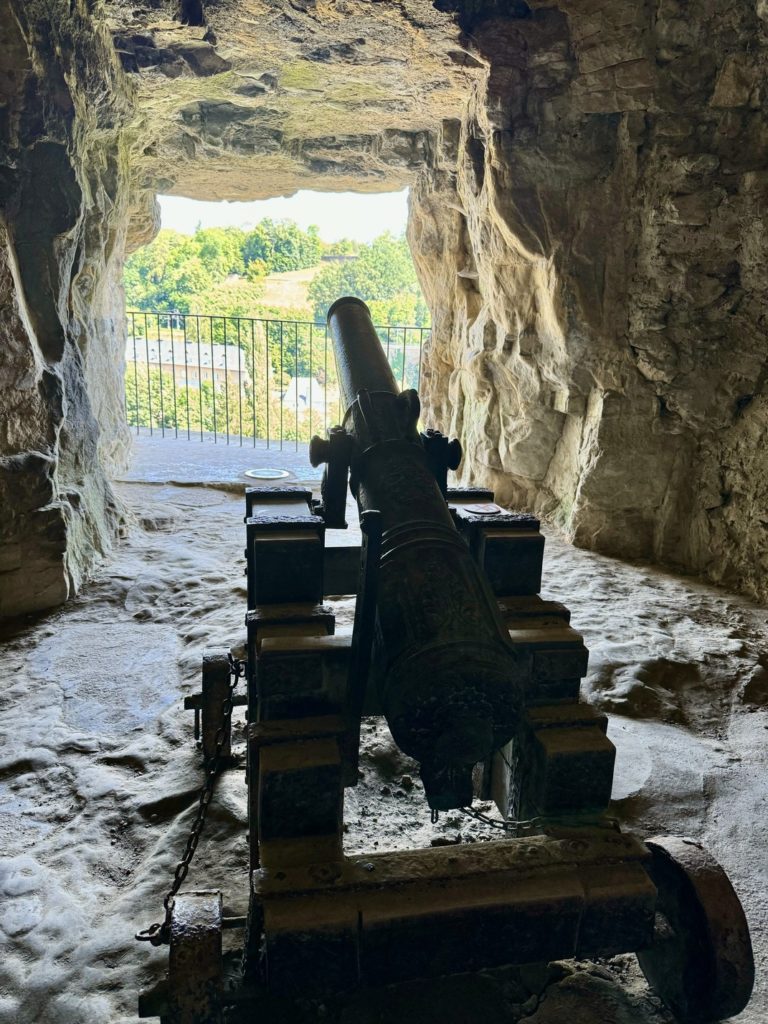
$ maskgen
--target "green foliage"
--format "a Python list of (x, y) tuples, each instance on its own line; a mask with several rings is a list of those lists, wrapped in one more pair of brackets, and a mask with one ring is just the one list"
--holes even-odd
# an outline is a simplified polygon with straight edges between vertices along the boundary
[(263, 283), (244, 280), (233, 284), (225, 282), (214, 284), (191, 297), (192, 307), (195, 313), (213, 315), (224, 317), (261, 317), (264, 308), (261, 301), (263, 290)]
[[(163, 229), (151, 244), (134, 253), (126, 262), (124, 280), (128, 308), (145, 310), (176, 310), (182, 312), (202, 312), (198, 304), (202, 297), (209, 295), (231, 275), (246, 276), (253, 285), (265, 274), (312, 267), (319, 262), (322, 250), (317, 228), (312, 226), (305, 232), (292, 222), (264, 219), (248, 234), (238, 228), (197, 228), (193, 236)], [(218, 296), (225, 304), (216, 308), (216, 312), (233, 314), (223, 292)], [(252, 303), (257, 296), (252, 293), (248, 296), (237, 296), (237, 303)], [(206, 310), (214, 311), (206, 299)]]
[(269, 268), (265, 261), (258, 259), (252, 259), (247, 265), (245, 271), (245, 276), (249, 282), (256, 283), (262, 280), (269, 272)]
[(336, 372), (331, 340), (323, 326), (304, 322), (286, 316), (283, 310), (272, 310), (270, 314), (278, 314), (267, 321), (266, 330), (269, 337), (269, 347), (272, 365), (277, 378), (310, 377), (323, 381), (336, 382)]
[(200, 247), (195, 243), (196, 236), (188, 236), (170, 230), (161, 231), (153, 243), (133, 254), (126, 263), (124, 278), (128, 308), (190, 311), (190, 301), (193, 296), (207, 290), (214, 282), (215, 278), (200, 255)]
[(356, 256), (358, 254), (359, 244), (352, 239), (344, 238), (325, 245), (324, 255), (333, 256), (347, 256), (352, 255)]
[[(280, 400), (281, 389), (299, 387), (298, 379), (313, 380), (320, 388), (337, 386), (335, 362), (325, 326), (328, 305), (342, 295), (356, 295), (368, 302), (378, 331), (396, 376), (404, 387), (417, 386), (422, 332), (405, 328), (430, 325), (406, 241), (386, 233), (367, 246), (345, 240), (324, 247), (314, 226), (305, 232), (292, 223), (264, 220), (249, 233), (236, 228), (198, 228), (192, 237), (164, 229), (151, 244), (132, 255), (125, 267), (125, 287), (129, 309), (169, 311), (159, 318), (146, 312), (128, 316), (128, 338), (175, 342), (184, 360), (184, 342), (226, 344), (241, 349), (249, 380), (216, 385), (203, 381), (191, 389), (159, 367), (129, 366), (126, 381), (126, 399), (130, 424), (180, 430), (220, 431), (228, 408), (250, 408), (249, 429), (265, 437), (267, 415), (282, 417), (283, 437), (304, 436), (307, 410), (299, 413)], [(317, 274), (308, 290), (314, 309), (274, 308), (263, 303), (263, 278), (267, 273), (316, 266), (323, 251), (356, 258), (327, 263)]]
[(219, 281), (231, 274), (243, 275), (245, 268), (243, 252), (246, 239), (245, 232), (237, 228), (214, 228), (202, 229), (198, 228), (193, 238), (198, 250), (200, 260), (211, 275), (214, 281)]
[(259, 261), (269, 268), (267, 272), (283, 272), (315, 266), (319, 261), (323, 250), (317, 228), (312, 224), (305, 233), (294, 222), (286, 220), (276, 222), (269, 219), (263, 219), (245, 238), (242, 252), (246, 267), (255, 261)]
[[(247, 233), (237, 228), (198, 228), (192, 237), (168, 230), (161, 231), (153, 243), (132, 255), (126, 263), (124, 278), (128, 308), (143, 310), (167, 310), (249, 317), (269, 315), (260, 304), (260, 281), (265, 275), (318, 265), (323, 250), (332, 255), (353, 255), (357, 258), (327, 263), (308, 288), (315, 321), (324, 323), (329, 305), (341, 295), (353, 294), (369, 302), (375, 323), (429, 326), (429, 313), (418, 284), (407, 242), (388, 233), (363, 246), (346, 239), (324, 247), (314, 226), (303, 232), (294, 222), (265, 219)], [(297, 319), (307, 319), (307, 311), (301, 310)], [(288, 319), (286, 310), (279, 311), (281, 319)], [(238, 275), (238, 282), (227, 281), (233, 275)]]
[(375, 324), (401, 326), (421, 326), (428, 327), (431, 323), (429, 310), (421, 294), (416, 295), (411, 292), (401, 292), (390, 299), (380, 300), (371, 300), (367, 303), (370, 309), (372, 318)]
[[(326, 393), (319, 381), (315, 386), (315, 406), (297, 411), (292, 389), (297, 383), (286, 378), (282, 383), (259, 369), (266, 366), (262, 338), (260, 354), (258, 341), (255, 349), (247, 352), (249, 375), (241, 380), (186, 382), (183, 375), (162, 371), (156, 366), (129, 363), (126, 371), (125, 388), (127, 422), (130, 428), (193, 436), (197, 434), (249, 438), (280, 438), (308, 442), (312, 435), (339, 418), (338, 391), (331, 384)], [(324, 394), (327, 398), (327, 408), (318, 405)], [(285, 392), (289, 401), (281, 401)]]
[(313, 280), (309, 289), (309, 296), (313, 303), (315, 319), (324, 323), (329, 305), (342, 295), (353, 295), (363, 299), (369, 304), (375, 322), (400, 325), (429, 326), (429, 312), (420, 290), (408, 245), (404, 237), (397, 238), (386, 232), (368, 245), (359, 245), (358, 259), (329, 264)]

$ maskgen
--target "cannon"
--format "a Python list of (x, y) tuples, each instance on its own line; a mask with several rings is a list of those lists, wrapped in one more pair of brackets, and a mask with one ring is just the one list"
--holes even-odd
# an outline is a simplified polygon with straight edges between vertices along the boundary
[[(172, 1024), (219, 1022), (235, 1011), (278, 1022), (293, 999), (314, 1000), (426, 978), (504, 966), (635, 952), (650, 983), (680, 1022), (702, 1024), (738, 1014), (749, 1000), (755, 975), (749, 933), (741, 905), (723, 870), (697, 841), (675, 837), (638, 838), (622, 832), (608, 813), (615, 753), (604, 716), (578, 699), (588, 654), (565, 605), (539, 597), (544, 540), (536, 517), (504, 510), (482, 489), (448, 489), (447, 474), (461, 462), (460, 446), (433, 429), (419, 433), (419, 396), (399, 389), (363, 301), (342, 297), (328, 311), (345, 414), (342, 423), (310, 443), (310, 461), (324, 468), (319, 500), (301, 487), (250, 489), (246, 492), (247, 595), (245, 660), (215, 649), (204, 656), (202, 692), (185, 702), (201, 722), (205, 781), (192, 834), (165, 903), (165, 920), (137, 936), (170, 947), (168, 978), (140, 1000), (140, 1015)], [(382, 714), (398, 747), (417, 761), (431, 817), (453, 808), (479, 818), (503, 837), (492, 842), (360, 855), (344, 853), (344, 791), (358, 782), (361, 719)], [(237, 704), (245, 705), (250, 868), (247, 916), (226, 914), (220, 890), (181, 891), (218, 773), (232, 762), (231, 713)], [(352, 634), (338, 633), (327, 597), (356, 593)], [(348, 488), (357, 503), (361, 538), (345, 540)], [(238, 929), (237, 956), (223, 955), (222, 934)], [(472, 808), (477, 797), (496, 804), (493, 818)], [(241, 674), (248, 693), (234, 695)]]
[[(381, 707), (398, 747), (419, 761), (427, 802), (437, 811), (472, 803), (472, 769), (510, 741), (521, 712), (524, 681), (530, 674), (530, 656), (511, 644), (493, 593), (457, 529), (426, 454), (433, 437), (420, 439), (417, 426), (420, 413), (418, 394), (411, 390), (400, 393), (364, 302), (343, 298), (328, 311), (345, 413), (342, 429), (346, 444), (334, 450), (333, 444), (316, 438), (309, 451), (313, 463), (345, 460), (351, 473), (351, 489), (363, 519), (368, 512), (378, 516), (377, 594), (373, 610), (376, 683)], [(327, 473), (323, 490), (327, 496), (330, 482)]]

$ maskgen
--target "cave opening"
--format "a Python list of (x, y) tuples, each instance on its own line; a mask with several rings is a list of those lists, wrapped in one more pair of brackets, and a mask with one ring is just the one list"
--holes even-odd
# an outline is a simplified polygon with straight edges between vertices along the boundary
[(160, 229), (152, 241), (128, 256), (123, 275), (127, 323), (125, 394), (126, 420), (134, 438), (133, 458), (143, 462), (142, 438), (163, 437), (259, 447), (261, 441), (281, 452), (286, 445), (297, 453), (318, 430), (322, 433), (341, 418), (336, 366), (326, 322), (328, 307), (342, 295), (353, 295), (367, 302), (392, 371), (402, 387), (418, 389), (422, 356), (429, 344), (431, 320), (406, 239), (407, 191), (379, 193), (326, 193), (301, 190), (293, 196), (250, 202), (207, 202), (159, 195)]
[[(463, 441), (468, 477), (493, 487), (505, 501), (547, 516), (575, 543), (622, 557), (646, 557), (761, 596), (765, 592), (761, 526), (749, 510), (763, 499), (757, 446), (747, 443), (765, 416), (754, 358), (762, 260), (759, 83), (753, 51), (723, 50), (726, 39), (762, 38), (762, 10), (718, 16), (710, 36), (698, 21), (690, 37), (705, 45), (708, 70), (683, 88), (673, 71), (695, 51), (695, 41), (660, 38), (642, 24), (587, 30), (575, 13), (528, 4), (414, 2), (419, 9), (350, 3), (332, 17), (314, 4), (277, 4), (263, 26), (248, 7), (155, 0), (130, 7), (115, 0), (78, 20), (74, 9), (48, 22), (45, 5), (8, 6), (4, 203), (4, 292), (17, 297), (9, 319), (16, 386), (8, 407), (21, 410), (5, 441), (10, 477), (27, 495), (8, 519), (6, 580), (16, 611), (53, 606), (76, 590), (100, 550), (108, 550), (119, 516), (107, 483), (128, 452), (121, 367), (125, 337), (120, 283), (125, 255), (149, 242), (157, 229), (156, 193), (250, 200), (308, 187), (371, 192), (411, 187), (412, 209), (408, 238), (434, 326), (420, 391), (434, 423)], [(735, 350), (734, 370), (723, 375), (718, 354), (726, 343)], [(714, 499), (723, 492), (745, 496), (724, 506)], [(42, 538), (39, 559), (24, 537)], [(722, 484), (723, 466), (740, 479)], [(30, 557), (40, 571), (23, 571)]]

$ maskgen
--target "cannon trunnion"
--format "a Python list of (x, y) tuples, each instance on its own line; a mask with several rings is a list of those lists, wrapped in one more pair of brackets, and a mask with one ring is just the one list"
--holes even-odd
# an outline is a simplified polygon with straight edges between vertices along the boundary
[[(732, 1016), (749, 1002), (754, 972), (748, 929), (737, 897), (717, 863), (693, 840), (658, 838), (646, 843), (622, 833), (607, 816), (616, 753), (606, 734), (607, 718), (579, 700), (579, 686), (588, 654), (563, 604), (539, 598), (544, 541), (536, 518), (501, 510), (488, 491), (447, 489), (447, 470), (457, 468), (461, 450), (435, 431), (418, 434), (419, 400), (413, 391), (400, 394), (363, 302), (341, 298), (329, 311), (345, 413), (344, 423), (310, 445), (311, 461), (326, 464), (319, 503), (301, 487), (246, 491), (247, 629), (247, 765), (250, 863), (249, 914), (228, 918), (219, 891), (179, 891), (172, 899), (164, 940), (170, 942), (169, 978), (140, 1001), (140, 1013), (173, 1024), (219, 1022), (240, 1007), (246, 1020), (281, 1021), (291, 1001), (333, 998), (356, 990), (493, 967), (635, 951), (650, 982), (679, 1021), (699, 1024)], [(383, 715), (398, 746), (417, 761), (431, 815), (455, 807), (473, 815), (473, 799), (493, 800), (499, 813), (490, 823), (506, 837), (493, 842), (350, 856), (344, 854), (344, 790), (357, 784), (361, 716)], [(230, 694), (225, 653), (215, 649), (204, 658), (202, 693), (186, 702), (202, 720), (203, 751), (208, 766), (215, 751), (228, 754)], [(353, 634), (338, 633), (326, 596), (351, 593), (357, 594)], [(361, 542), (344, 533), (348, 482), (360, 514)], [(235, 971), (221, 952), (225, 928), (242, 929)]]

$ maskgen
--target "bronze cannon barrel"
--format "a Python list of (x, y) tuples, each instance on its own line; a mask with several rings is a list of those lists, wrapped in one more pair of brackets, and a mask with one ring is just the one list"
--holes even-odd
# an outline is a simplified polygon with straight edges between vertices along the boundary
[(530, 661), (512, 647), (490, 588), (456, 529), (448, 507), (428, 463), (418, 431), (419, 400), (415, 391), (400, 392), (367, 308), (359, 298), (342, 298), (333, 304), (328, 315), (336, 357), (341, 392), (346, 410), (343, 425), (351, 440), (351, 487), (360, 511), (379, 510), (382, 526), (374, 665), (381, 704), (395, 742), (405, 752), (419, 761), (429, 805), (438, 810), (472, 803), (471, 768), (507, 742), (515, 732)]

